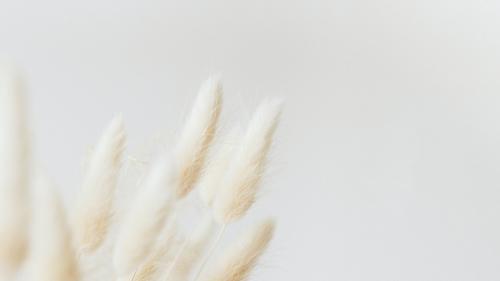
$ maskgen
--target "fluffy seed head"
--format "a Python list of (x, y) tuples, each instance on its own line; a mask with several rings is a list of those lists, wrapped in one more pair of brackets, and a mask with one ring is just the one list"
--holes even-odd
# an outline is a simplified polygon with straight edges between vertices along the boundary
[(115, 269), (120, 277), (127, 276), (135, 272), (151, 253), (159, 234), (163, 228), (173, 206), (172, 199), (166, 191), (165, 187), (174, 186), (175, 182), (175, 176), (169, 161), (161, 159), (154, 166), (150, 172), (138, 196), (134, 201), (129, 212), (125, 218), (117, 238), (114, 256)]
[(23, 96), (23, 85), (19, 74), (14, 70), (5, 66), (0, 66), (0, 271), (8, 271), (15, 270), (24, 259), (26, 251), (28, 236), (28, 187), (30, 175), (29, 152), (29, 135), (26, 124), (25, 107)]
[(204, 165), (205, 159), (217, 129), (217, 125), (222, 105), (222, 86), (218, 79), (214, 78), (210, 78), (200, 88), (199, 93), (181, 134), (174, 152), (174, 159), (176, 167), (179, 173), (178, 185), (175, 189), (175, 194), (177, 198), (183, 198), (191, 191), (199, 177)]
[(231, 161), (234, 157), (235, 151), (241, 138), (239, 130), (235, 129), (223, 138), (218, 149), (211, 160), (209, 162), (206, 169), (200, 179), (199, 186), (199, 194), (202, 201), (207, 207), (211, 207), (218, 192), (229, 167)]
[(113, 119), (103, 134), (94, 152), (90, 158), (81, 192), (78, 198), (74, 221), (74, 230), (79, 250), (86, 253), (95, 251), (102, 243), (106, 237), (111, 220), (113, 209), (113, 202), (126, 139), (123, 122), (121, 115)]
[(258, 190), (258, 187), (265, 169), (267, 157), (278, 122), (281, 111), (281, 106), (282, 102), (279, 100), (268, 100), (261, 104), (253, 116), (246, 133), (231, 163), (226, 176), (222, 184), (214, 205), (215, 218), (221, 223), (226, 224), (232, 222), (242, 217), (253, 204)]
[(79, 276), (76, 259), (72, 246), (69, 228), (67, 223), (64, 209), (56, 192), (53, 185), (43, 174), (37, 175), (35, 189), (35, 206), (33, 240), (32, 250), (33, 258), (33, 276), (35, 280), (44, 281), (79, 281)]
[(273, 236), (275, 225), (272, 220), (268, 220), (261, 223), (252, 229), (227, 252), (209, 274), (202, 278), (203, 281), (242, 281), (247, 280), (251, 272), (256, 265), (259, 258), (264, 252)]

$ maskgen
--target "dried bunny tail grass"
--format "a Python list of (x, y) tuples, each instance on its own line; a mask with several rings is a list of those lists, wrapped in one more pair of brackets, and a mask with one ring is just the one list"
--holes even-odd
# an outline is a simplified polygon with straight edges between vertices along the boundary
[(140, 267), (134, 275), (133, 281), (150, 281), (159, 280), (161, 272), (172, 262), (174, 253), (178, 244), (179, 244), (176, 225), (174, 221), (170, 221), (164, 228), (160, 234), (157, 242), (151, 254)]
[(187, 280), (193, 270), (200, 261), (210, 245), (211, 240), (213, 239), (216, 226), (211, 216), (206, 215), (200, 225), (196, 228), (193, 234), (186, 242), (185, 247), (183, 247), (182, 252), (176, 258), (169, 269), (166, 281), (182, 281)]
[(29, 209), (29, 197), (28, 190), (30, 175), (30, 159), (29, 136), (26, 119), (22, 80), (19, 74), (9, 67), (0, 65), (0, 272), (15, 271), (25, 257), (28, 239)]
[(104, 132), (89, 161), (81, 192), (78, 199), (74, 220), (74, 231), (77, 244), (80, 251), (87, 253), (95, 251), (102, 243), (106, 237), (111, 221), (114, 197), (126, 139), (122, 117), (119, 116), (114, 118)]
[(119, 277), (125, 277), (135, 272), (150, 254), (158, 237), (159, 234), (165, 225), (173, 207), (173, 201), (166, 189), (168, 187), (174, 186), (175, 173), (170, 164), (166, 159), (160, 159), (153, 167), (145, 181), (143, 186), (124, 220), (117, 238), (114, 255), (114, 261), (115, 269)]
[(73, 251), (70, 232), (66, 219), (65, 212), (58, 195), (54, 189), (53, 185), (43, 174), (37, 175), (34, 203), (36, 211), (34, 214), (33, 240), (32, 251), (33, 279), (41, 281), (76, 281), (80, 279), (75, 252)]
[(202, 86), (200, 90), (191, 112), (187, 120), (174, 151), (176, 167), (179, 173), (179, 180), (177, 188), (175, 190), (176, 197), (180, 199), (184, 197), (191, 191), (199, 177), (202, 169), (210, 146), (215, 135), (222, 104), (222, 88), (221, 84), (217, 78), (209, 78)]
[(242, 281), (247, 280), (251, 272), (256, 265), (259, 258), (264, 252), (272, 238), (274, 233), (275, 225), (274, 221), (270, 220), (266, 220), (255, 227), (226, 253), (220, 261), (209, 274), (202, 278), (203, 281)]
[(275, 99), (276, 100), (267, 100), (260, 105), (251, 120), (245, 136), (244, 136), (228, 171), (214, 204), (214, 214), (218, 222), (222, 224), (226, 224), (236, 220), (243, 216), (246, 212), (254, 203), (260, 181), (266, 165), (267, 156), (271, 146), (274, 133), (276, 129), (280, 115), (283, 101)]
[(199, 197), (206, 207), (212, 207), (215, 197), (218, 192), (225, 175), (229, 167), (230, 162), (234, 155), (238, 143), (241, 138), (240, 130), (234, 129), (222, 139), (219, 149), (215, 153), (213, 157), (209, 162), (206, 169), (200, 179), (199, 186)]

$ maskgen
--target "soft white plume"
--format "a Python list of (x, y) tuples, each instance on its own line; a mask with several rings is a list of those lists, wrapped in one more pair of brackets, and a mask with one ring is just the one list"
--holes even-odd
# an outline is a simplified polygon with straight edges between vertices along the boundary
[(117, 238), (114, 256), (115, 269), (120, 277), (125, 277), (134, 273), (150, 254), (154, 246), (160, 232), (163, 228), (171, 211), (174, 202), (169, 194), (169, 187), (175, 186), (175, 172), (168, 160), (161, 158), (152, 168), (150, 172), (124, 220)]
[(207, 207), (211, 207), (218, 192), (230, 165), (231, 159), (233, 159), (238, 144), (241, 138), (239, 130), (235, 129), (225, 136), (223, 138), (218, 149), (211, 160), (209, 160), (206, 168), (200, 179), (199, 186), (199, 194), (202, 201)]
[(215, 218), (222, 224), (226, 224), (236, 220), (244, 215), (254, 202), (263, 173), (265, 169), (267, 157), (278, 122), (281, 111), (282, 104), (281, 100), (267, 100), (260, 105), (250, 121), (246, 134), (243, 138), (234, 158), (231, 162), (226, 176), (222, 184), (214, 205)]
[(201, 87), (195, 103), (178, 140), (177, 145), (174, 150), (174, 157), (176, 168), (179, 173), (179, 179), (177, 188), (175, 189), (175, 193), (178, 198), (183, 198), (191, 191), (199, 177), (204, 165), (205, 160), (210, 146), (215, 135), (222, 104), (222, 87), (218, 79), (214, 78), (209, 78)]
[(4, 272), (15, 270), (24, 259), (26, 251), (28, 236), (28, 224), (29, 202), (28, 188), (30, 176), (29, 145), (29, 134), (27, 129), (22, 81), (19, 74), (14, 70), (0, 65), (0, 274), (7, 274)]
[(31, 246), (32, 256), (32, 272), (33, 280), (44, 281), (76, 281), (80, 280), (76, 257), (72, 247), (70, 231), (67, 222), (64, 209), (56, 192), (52, 183), (44, 175), (39, 174), (36, 180), (34, 201), (35, 205), (33, 236), (33, 245)]
[(113, 213), (113, 203), (126, 139), (122, 117), (118, 116), (113, 119), (101, 137), (95, 149), (90, 158), (81, 191), (79, 195), (76, 207), (74, 221), (74, 232), (79, 251), (88, 252), (93, 252), (100, 246), (106, 237)]
[(242, 281), (247, 280), (252, 270), (256, 265), (259, 258), (264, 252), (272, 238), (274, 233), (275, 225), (272, 220), (268, 220), (259, 224), (252, 229), (226, 252), (221, 259), (210, 272), (201, 279), (204, 281)]

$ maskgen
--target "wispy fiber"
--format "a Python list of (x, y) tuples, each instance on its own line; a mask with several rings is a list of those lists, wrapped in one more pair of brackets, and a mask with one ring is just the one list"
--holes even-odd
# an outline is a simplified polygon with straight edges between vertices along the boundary
[(242, 281), (247, 280), (252, 270), (256, 265), (259, 258), (264, 252), (266, 249), (273, 236), (275, 225), (272, 220), (267, 220), (254, 227), (231, 248), (224, 254), (222, 258), (201, 280), (204, 281)]
[(177, 198), (183, 198), (192, 190), (202, 171), (210, 145), (215, 135), (222, 104), (222, 86), (217, 78), (209, 78), (201, 87), (198, 95), (191, 112), (181, 133), (174, 151), (174, 159), (176, 168), (179, 173), (179, 179), (177, 188), (175, 190), (175, 194)]
[(43, 174), (39, 174), (36, 179), (35, 192), (35, 208), (37, 211), (34, 215), (33, 244), (31, 247), (32, 253), (33, 279), (40, 281), (80, 281), (75, 252), (72, 247), (70, 230), (68, 226), (64, 209), (56, 192), (52, 183)]
[(28, 187), (30, 178), (29, 135), (26, 122), (25, 108), (22, 82), (19, 74), (14, 70), (6, 66), (0, 66), (0, 273), (5, 275), (7, 271), (14, 271), (24, 259), (26, 253), (28, 237), (29, 202)]
[(166, 222), (167, 217), (173, 207), (173, 201), (168, 191), (168, 187), (175, 186), (175, 173), (168, 160), (161, 158), (153, 167), (140, 190), (138, 196), (134, 201), (128, 213), (125, 218), (117, 238), (114, 256), (115, 269), (120, 277), (132, 275), (146, 259), (152, 251), (159, 234)]
[(277, 126), (281, 111), (282, 103), (280, 100), (269, 100), (262, 103), (254, 114), (251, 121), (233, 160), (231, 161), (229, 170), (222, 184), (214, 205), (215, 217), (222, 224), (226, 224), (234, 221), (243, 216), (246, 212), (254, 203), (258, 189), (266, 164), (267, 156), (272, 143), (274, 133)]
[(79, 194), (74, 221), (74, 227), (78, 249), (84, 252), (93, 252), (101, 245), (107, 234), (113, 213), (113, 201), (122, 160), (122, 156), (124, 149), (126, 139), (122, 117), (120, 116), (114, 118), (104, 132), (90, 158), (86, 172), (80, 195)]

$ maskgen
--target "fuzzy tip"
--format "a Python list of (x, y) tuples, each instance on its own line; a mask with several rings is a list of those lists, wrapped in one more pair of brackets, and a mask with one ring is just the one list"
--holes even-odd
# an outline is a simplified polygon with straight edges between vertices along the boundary
[(114, 263), (116, 271), (120, 277), (124, 277), (136, 271), (152, 252), (159, 235), (167, 222), (173, 207), (173, 201), (166, 189), (174, 185), (175, 181), (170, 162), (166, 159), (160, 159), (152, 169), (149, 174), (138, 196), (133, 202), (129, 212), (124, 220), (117, 238), (114, 256)]
[(232, 161), (218, 195), (214, 204), (214, 213), (216, 218), (219, 223), (224, 224), (230, 223), (242, 217), (254, 203), (262, 177), (265, 171), (269, 151), (273, 141), (273, 136), (279, 121), (282, 105), (282, 100), (277, 99), (265, 100), (258, 108), (251, 120), (245, 135)]
[(90, 160), (76, 208), (74, 222), (75, 235), (79, 249), (86, 254), (95, 251), (103, 242), (106, 238), (113, 214), (113, 203), (126, 140), (124, 124), (121, 116), (116, 116), (110, 123), (102, 135)]
[(198, 180), (205, 164), (205, 160), (217, 130), (217, 127), (222, 105), (222, 93), (223, 95), (222, 84), (218, 78), (212, 77), (207, 80), (200, 88), (198, 95), (180, 136), (176, 147), (174, 151), (174, 158), (176, 167), (179, 172), (179, 177), (178, 184), (175, 190), (176, 197), (179, 199), (183, 198), (191, 191)]

